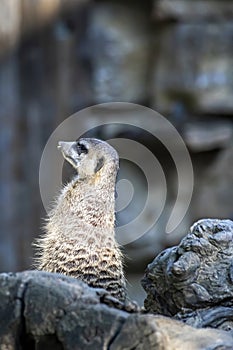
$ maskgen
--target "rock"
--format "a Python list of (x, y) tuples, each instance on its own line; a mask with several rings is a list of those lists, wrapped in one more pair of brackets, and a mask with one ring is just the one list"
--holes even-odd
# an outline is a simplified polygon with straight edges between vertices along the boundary
[[(106, 344), (128, 315), (122, 311), (100, 305), (100, 298), (95, 290), (77, 280), (60, 275), (30, 271), (17, 274), (4, 274), (0, 276), (1, 294), (1, 315), (0, 319), (4, 322), (4, 327), (0, 327), (0, 348), (6, 344), (6, 339), (9, 339), (9, 344), (13, 345), (20, 341), (23, 349), (25, 344), (35, 342), (39, 347), (42, 343), (48, 346), (49, 337), (56, 345), (55, 349), (63, 349), (63, 345), (66, 349), (72, 349), (101, 348), (105, 339)], [(98, 329), (98, 325), (102, 324), (103, 329)]]
[(232, 114), (233, 108), (233, 101), (231, 97), (233, 93), (232, 66), (232, 45), (233, 23), (228, 21), (216, 23), (201, 22), (185, 23), (170, 23), (164, 26), (161, 31), (161, 35), (156, 38), (159, 42), (156, 55), (154, 61), (154, 76), (152, 85), (153, 101), (153, 107), (161, 113), (170, 114), (174, 113), (178, 105), (183, 106), (187, 111), (191, 111), (198, 114), (209, 113), (213, 115), (219, 114)]
[(2, 0), (0, 6), (0, 55), (4, 53), (8, 50), (13, 48), (16, 44), (19, 38), (21, 22), (21, 6), (20, 1), (14, 0)]
[[(33, 2), (29, 0), (21, 0), (22, 16), (23, 19), (22, 24), (22, 30), (25, 34), (27, 30), (30, 32), (36, 28), (43, 28), (48, 23), (54, 21), (58, 17), (61, 4), (61, 0), (52, 0), (48, 1), (44, 0), (40, 0), (36, 2)], [(33, 17), (32, 15), (33, 12)]]
[(233, 340), (228, 332), (208, 329), (196, 329), (177, 321), (162, 316), (144, 315), (137, 312), (131, 313), (118, 309), (121, 303), (113, 298), (111, 307), (105, 302), (108, 298), (107, 293), (103, 290), (91, 288), (81, 281), (65, 276), (36, 271), (27, 271), (20, 273), (0, 274), (0, 349), (53, 349), (57, 350), (65, 349), (69, 350), (88, 349), (108, 349), (115, 350), (126, 349), (181, 350), (215, 349), (217, 348), (232, 349)]
[(148, 20), (144, 12), (136, 7), (129, 7), (122, 4), (121, 3), (96, 3), (92, 10), (88, 32), (88, 41), (90, 49), (89, 53), (90, 61), (93, 71), (93, 87), (96, 98), (96, 102), (122, 101), (137, 102), (143, 101), (148, 98), (147, 70), (149, 61), (150, 43), (150, 37), (148, 29)]
[(154, 0), (154, 9), (153, 13), (156, 20), (177, 20), (181, 21), (204, 20), (224, 20), (229, 19), (233, 17), (233, 7), (231, 1), (225, 0), (219, 2), (215, 0), (197, 0), (193, 1), (181, 0)]
[(232, 323), (233, 315), (233, 307), (217, 306), (213, 307), (207, 307), (203, 309), (198, 309), (193, 311), (191, 310), (184, 310), (176, 314), (176, 319), (180, 320), (184, 322), (189, 325), (200, 328), (207, 327), (218, 328), (230, 332), (233, 337), (233, 321)]
[(145, 307), (147, 311), (178, 317), (190, 321), (187, 323), (197, 326), (207, 326), (220, 327), (224, 322), (224, 330), (227, 326), (230, 330), (232, 326), (233, 296), (232, 271), (233, 241), (233, 221), (229, 220), (203, 219), (194, 224), (191, 228), (187, 236), (183, 238), (179, 245), (168, 249), (159, 254), (148, 267), (145, 275), (142, 281), (143, 286), (147, 293), (147, 297), (145, 301)]
[[(111, 350), (134, 349), (142, 350), (146, 349), (151, 350), (196, 350), (201, 349), (212, 350), (223, 347), (230, 350), (233, 345), (233, 338), (226, 332), (208, 329), (198, 329), (185, 325), (182, 323), (165, 317), (148, 315), (131, 315), (126, 321), (123, 328), (120, 333), (115, 339), (114, 343), (110, 348)], [(226, 335), (225, 339), (221, 338)]]
[(207, 151), (224, 148), (230, 144), (232, 139), (233, 133), (233, 123), (226, 121), (222, 121), (212, 121), (187, 123), (184, 126), (183, 134), (184, 140), (189, 149), (194, 152), (200, 152)]
[[(21, 115), (19, 112), (20, 108), (20, 88), (19, 65), (16, 55), (12, 55), (9, 59), (3, 60), (0, 66), (0, 106), (1, 104), (0, 115), (1, 124), (0, 133), (0, 158), (5, 160), (0, 165), (0, 210), (1, 214), (0, 219), (0, 265), (4, 272), (5, 269), (13, 270), (19, 262), (17, 253), (19, 246), (17, 246), (18, 239), (22, 242), (21, 230), (23, 226), (22, 214), (22, 209), (26, 207), (26, 201), (22, 202), (22, 197), (26, 197), (23, 191), (22, 183), (19, 179), (19, 175), (21, 168), (21, 163), (23, 155), (20, 137), (19, 126)], [(21, 220), (18, 221), (19, 216), (21, 216)], [(14, 149), (14, 152), (8, 152)]]
[(62, 14), (74, 11), (78, 7), (84, 4), (88, 0), (72, 0), (68, 1), (62, 0), (39, 0), (35, 1), (27, 0), (1, 0), (0, 7), (0, 56), (15, 48), (24, 34), (28, 35), (33, 31), (43, 28), (58, 19)]
[(200, 167), (196, 169), (196, 188), (193, 203), (193, 210), (195, 214), (195, 217), (210, 217), (229, 218), (233, 219), (233, 210), (232, 206), (233, 190), (232, 186), (233, 180), (233, 144), (230, 144), (228, 147), (220, 151), (210, 165), (204, 167), (201, 175)]

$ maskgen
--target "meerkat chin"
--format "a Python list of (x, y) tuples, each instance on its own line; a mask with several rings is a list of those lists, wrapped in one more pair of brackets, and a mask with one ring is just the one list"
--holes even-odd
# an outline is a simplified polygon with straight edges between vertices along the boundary
[(37, 269), (60, 273), (81, 279), (92, 287), (103, 288), (120, 300), (125, 300), (126, 296), (125, 279), (123, 271), (123, 260), (121, 252), (115, 238), (115, 191), (116, 177), (119, 166), (119, 158), (116, 150), (106, 142), (92, 138), (83, 138), (73, 142), (59, 142), (58, 147), (66, 161), (70, 163), (76, 171), (76, 175), (71, 182), (64, 187), (56, 200), (55, 204), (48, 217), (43, 236), (37, 240)]

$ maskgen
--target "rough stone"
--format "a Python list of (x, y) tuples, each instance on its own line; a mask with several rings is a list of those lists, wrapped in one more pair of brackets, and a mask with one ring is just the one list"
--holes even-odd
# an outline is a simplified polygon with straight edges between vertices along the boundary
[(27, 0), (1, 0), (0, 9), (0, 56), (15, 48), (24, 34), (28, 35), (31, 32), (42, 28), (58, 19), (61, 14), (66, 13), (73, 10), (88, 1), (82, 0), (72, 0), (68, 1), (62, 0), (39, 0), (35, 1)]
[(193, 152), (200, 152), (213, 150), (220, 149), (224, 148), (230, 144), (232, 139), (233, 133), (233, 123), (226, 121), (219, 120), (217, 121), (203, 121), (199, 122), (187, 123), (184, 127), (183, 132), (183, 136), (186, 144), (189, 149)]
[(152, 84), (153, 98), (153, 105), (155, 109), (162, 113), (171, 114), (175, 113), (177, 106), (182, 106), (187, 110), (195, 113), (228, 114), (233, 112), (233, 101), (231, 97), (233, 93), (232, 67), (233, 63), (232, 47), (233, 27), (233, 22), (216, 22), (173, 23), (167, 24), (161, 31), (158, 47), (155, 57), (154, 75)]
[(92, 289), (80, 281), (65, 276), (36, 271), (26, 271), (21, 273), (0, 275), (0, 318), (1, 322), (0, 333), (0, 349), (49, 349), (60, 350), (65, 349), (69, 350), (90, 349), (108, 349), (115, 350), (126, 349), (181, 350), (215, 349), (217, 348), (232, 349), (233, 340), (230, 334), (224, 331), (205, 329), (196, 329), (185, 324), (162, 316), (144, 315), (137, 312), (131, 313), (119, 309), (119, 301), (113, 298), (111, 307), (105, 302), (108, 298), (107, 293), (102, 290)]
[(148, 311), (170, 316), (174, 316), (184, 320), (189, 320), (188, 323), (197, 326), (210, 326), (220, 328), (224, 322), (224, 329), (232, 329), (233, 292), (232, 275), (233, 237), (233, 221), (229, 220), (208, 219), (204, 219), (199, 221), (192, 226), (188, 235), (183, 238), (179, 245), (168, 249), (159, 254), (148, 267), (144, 278), (142, 282), (143, 286), (147, 293), (147, 297), (145, 301), (145, 307)]
[(156, 20), (177, 20), (181, 21), (204, 20), (225, 20), (233, 17), (233, 7), (231, 1), (225, 0), (220, 2), (215, 0), (197, 0), (193, 1), (181, 0), (155, 0), (154, 5), (154, 9), (153, 13)]
[(97, 3), (92, 10), (88, 32), (88, 42), (91, 49), (89, 53), (90, 60), (93, 71), (93, 87), (96, 98), (96, 102), (122, 101), (137, 102), (144, 101), (147, 97), (147, 72), (149, 60), (150, 40), (149, 42), (148, 22), (143, 11), (117, 3)]
[(210, 217), (229, 218), (233, 219), (233, 210), (232, 206), (233, 190), (232, 186), (233, 180), (233, 144), (230, 144), (229, 146), (218, 153), (212, 163), (207, 166), (203, 169), (201, 174), (200, 168), (197, 168), (196, 173), (196, 188), (193, 203), (193, 210), (195, 214), (195, 217)]
[(2, 0), (1, 2), (0, 21), (0, 54), (4, 53), (8, 50), (13, 48), (17, 42), (19, 38), (20, 29), (21, 21), (20, 1), (14, 0)]

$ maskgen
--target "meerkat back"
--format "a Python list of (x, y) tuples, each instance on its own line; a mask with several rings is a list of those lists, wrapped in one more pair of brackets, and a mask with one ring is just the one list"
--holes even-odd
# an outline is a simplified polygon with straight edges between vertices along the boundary
[(57, 199), (55, 204), (48, 217), (44, 235), (36, 241), (37, 252), (36, 267), (41, 270), (60, 273), (78, 278), (93, 287), (106, 289), (113, 296), (121, 300), (125, 300), (126, 296), (125, 280), (123, 270), (123, 260), (121, 252), (115, 238), (115, 191), (116, 177), (119, 165), (118, 153), (106, 142), (95, 139), (86, 138), (73, 142), (59, 142), (59, 147), (64, 157), (73, 167), (77, 173), (73, 180), (64, 187)]

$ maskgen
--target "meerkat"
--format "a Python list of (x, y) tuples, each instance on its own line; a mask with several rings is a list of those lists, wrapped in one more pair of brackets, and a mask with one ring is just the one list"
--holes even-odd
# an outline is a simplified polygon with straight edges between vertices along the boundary
[(72, 181), (65, 185), (57, 199), (53, 208), (48, 215), (43, 236), (36, 241), (37, 253), (36, 269), (46, 271), (60, 273), (80, 279), (95, 288), (103, 288), (119, 300), (124, 301), (126, 297), (126, 284), (123, 269), (123, 257), (115, 238), (115, 193), (116, 177), (119, 166), (119, 158), (116, 150), (106, 142), (92, 138), (83, 138), (73, 142), (59, 142), (58, 147), (66, 161), (70, 163), (77, 172)]

